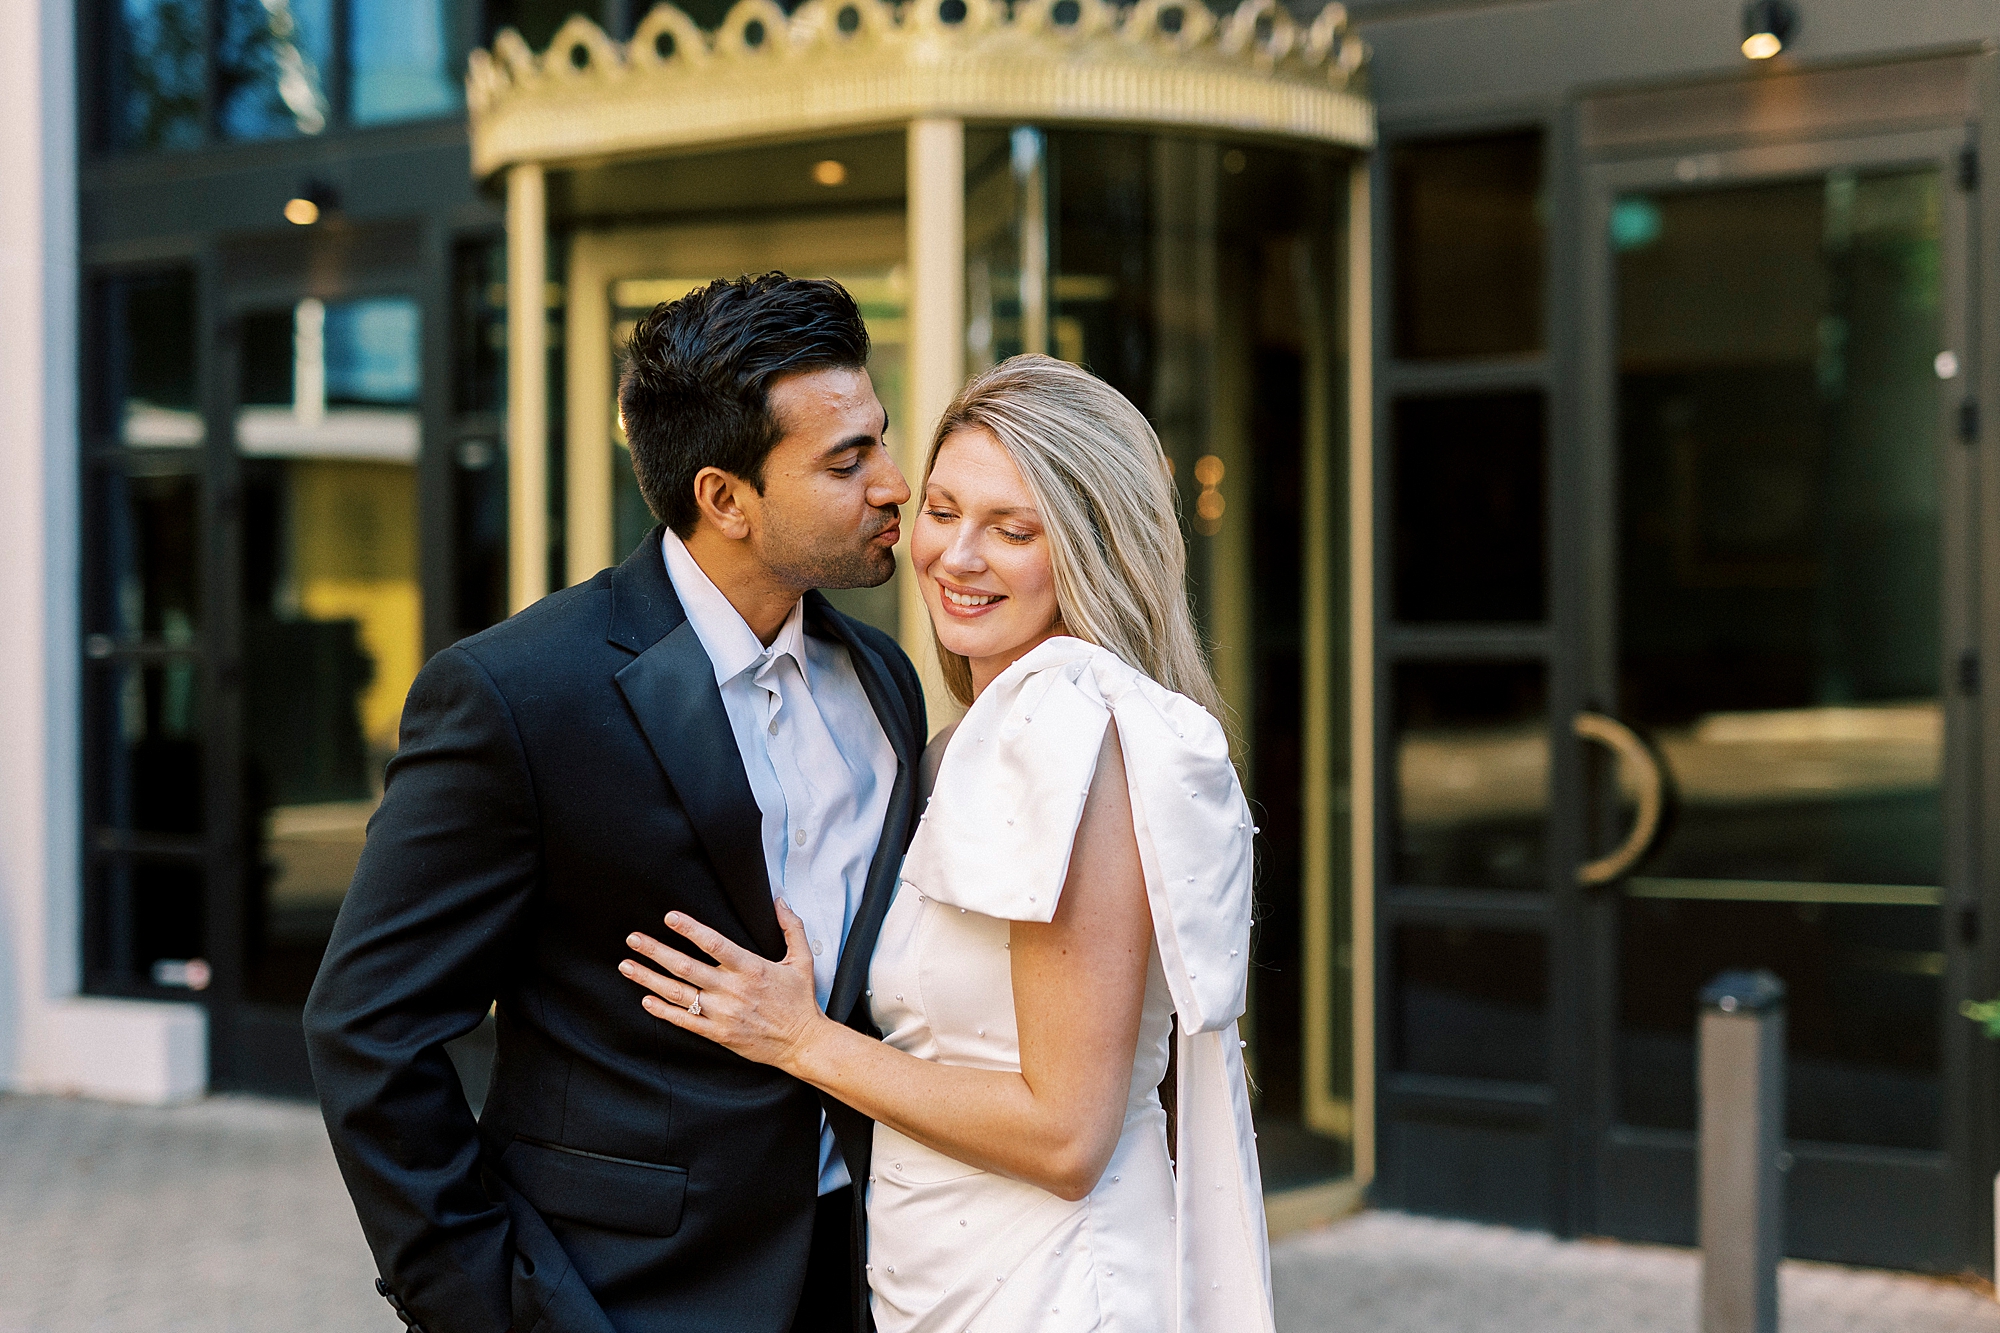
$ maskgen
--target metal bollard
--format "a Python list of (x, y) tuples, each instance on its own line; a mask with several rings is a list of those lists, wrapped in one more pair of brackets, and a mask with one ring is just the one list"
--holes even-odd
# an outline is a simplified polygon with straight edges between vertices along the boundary
[(1723, 972), (1702, 989), (1699, 1028), (1699, 1084), (1700, 1094), (1699, 1239), (1702, 1252), (1701, 1333), (1776, 1333), (1778, 1325), (1777, 1265), (1782, 1251), (1782, 1166), (1784, 1123), (1784, 983), (1772, 973), (1760, 970)]

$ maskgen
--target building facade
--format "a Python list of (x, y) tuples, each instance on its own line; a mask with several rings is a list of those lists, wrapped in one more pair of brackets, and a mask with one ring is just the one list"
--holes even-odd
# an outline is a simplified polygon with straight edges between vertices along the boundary
[[(2000, 842), (2000, 733), (1979, 685), (2000, 639), (2000, 462), (1982, 413), (1999, 304), (1987, 201), (2000, 5), (1670, 5), (1356, 0), (1347, 11), (1143, 4), (691, 6), (442, 0), (43, 0), (0, 71), (13, 124), (0, 222), (9, 523), (0, 526), (1, 670), (21, 719), (0, 771), (0, 1083), (160, 1101), (216, 1088), (307, 1094), (297, 1015), (378, 793), (403, 694), (426, 655), (615, 560), (646, 530), (610, 399), (616, 340), (640, 312), (712, 276), (771, 267), (841, 276), (863, 302), (905, 469), (920, 467), (924, 427), (967, 371), (1027, 348), (1088, 364), (1148, 412), (1176, 464), (1201, 614), (1263, 830), (1251, 1047), (1274, 1220), (1322, 1217), (1354, 1200), (1578, 1233), (1692, 1241), (1695, 990), (1723, 967), (1769, 966), (1789, 984), (1788, 1245), (1797, 1255), (1945, 1271), (1992, 1268), (1995, 1055), (1958, 1007), (2000, 989), (1991, 852)], [(839, 101), (844, 71), (950, 59), (954, 77), (883, 102)], [(902, 578), (848, 603), (927, 658), (927, 634)]]

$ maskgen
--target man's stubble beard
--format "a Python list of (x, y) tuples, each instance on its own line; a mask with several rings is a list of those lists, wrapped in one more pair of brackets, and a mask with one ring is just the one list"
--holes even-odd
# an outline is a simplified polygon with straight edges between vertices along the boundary
[(842, 533), (837, 539), (795, 528), (769, 512), (760, 552), (771, 573), (802, 590), (869, 588), (881, 586), (893, 576), (895, 569), (894, 549), (872, 545), (874, 538), (887, 527), (895, 511), (878, 511), (884, 516), (868, 534), (857, 541), (852, 533)]

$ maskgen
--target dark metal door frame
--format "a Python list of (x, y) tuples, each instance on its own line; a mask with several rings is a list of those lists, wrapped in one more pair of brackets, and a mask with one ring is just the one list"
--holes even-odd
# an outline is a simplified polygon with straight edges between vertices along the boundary
[[(1372, 252), (1373, 288), (1385, 296), (1395, 291), (1392, 247), (1397, 245), (1390, 166), (1396, 142), (1529, 131), (1542, 135), (1541, 184), (1550, 206), (1544, 246), (1545, 282), (1540, 350), (1517, 356), (1460, 358), (1440, 363), (1397, 359), (1392, 299), (1376, 299), (1371, 314), (1375, 358), (1372, 522), (1377, 541), (1372, 590), (1375, 658), (1352, 669), (1373, 671), (1374, 829), (1374, 1039), (1379, 1167), (1370, 1197), (1391, 1207), (1473, 1213), (1487, 1220), (1546, 1226), (1564, 1236), (1578, 1231), (1579, 1068), (1564, 1018), (1583, 1007), (1563, 958), (1575, 953), (1574, 864), (1583, 857), (1580, 751), (1567, 742), (1551, 745), (1543, 890), (1411, 887), (1396, 882), (1398, 747), (1395, 712), (1395, 668), (1417, 663), (1532, 664), (1544, 670), (1550, 731), (1567, 737), (1570, 715), (1581, 706), (1574, 655), (1563, 652), (1577, 617), (1559, 524), (1577, 494), (1569, 440), (1576, 437), (1574, 395), (1565, 390), (1576, 368), (1572, 278), (1574, 149), (1568, 108), (1530, 103), (1502, 112), (1415, 118), (1387, 127), (1373, 163), (1371, 234), (1385, 239)], [(1400, 398), (1517, 391), (1540, 395), (1544, 412), (1547, 598), (1543, 619), (1533, 623), (1399, 624), (1392, 614), (1390, 543), (1394, 541), (1392, 408)], [(1496, 930), (1542, 937), (1551, 965), (1547, 979), (1548, 1069), (1541, 1080), (1520, 1082), (1399, 1072), (1394, 940), (1403, 926)], [(1536, 1178), (1537, 1197), (1511, 1201), (1495, 1211), (1473, 1200), (1440, 1206), (1414, 1183), (1412, 1152), (1396, 1139), (1404, 1128), (1435, 1127), (1487, 1136), (1491, 1144), (1541, 1145), (1548, 1170)]]
[[(1583, 615), (1569, 645), (1586, 697), (1617, 709), (1618, 555), (1616, 297), (1609, 231), (1611, 202), (1625, 190), (1661, 192), (1815, 177), (1837, 168), (1936, 167), (1945, 186), (1943, 316), (1947, 345), (1959, 349), (1967, 369), (1940, 397), (1943, 640), (1939, 658), (1945, 725), (1945, 921), (1962, 923), (1979, 905), (1978, 697), (1964, 689), (1959, 663), (1978, 648), (1974, 544), (1978, 535), (1975, 450), (1959, 440), (1961, 400), (1972, 393), (1979, 360), (1973, 313), (1972, 239), (1977, 233), (1978, 194), (1961, 183), (1961, 155), (1972, 142), (1965, 128), (1953, 127), (1750, 147), (1688, 147), (1679, 152), (1586, 165), (1582, 206), (1582, 431), (1574, 438), (1581, 484), (1576, 559), (1557, 561), (1558, 575), (1573, 570)], [(1992, 973), (1991, 944), (1980, 941), (1974, 926), (1947, 925), (1944, 1041), (1945, 1150), (1941, 1154), (1795, 1144), (1794, 1191), (1809, 1199), (1813, 1174), (1890, 1167), (1933, 1173), (1950, 1208), (1954, 1255), (1939, 1257), (1940, 1267), (1982, 1267), (1991, 1261), (1990, 1146), (1975, 1121), (1974, 1070), (1991, 1064), (1976, 1051), (1977, 1031), (1955, 1015), (1957, 1003)], [(1583, 1096), (1588, 1128), (1588, 1159), (1580, 1163), (1579, 1230), (1603, 1230), (1606, 1177), (1655, 1178), (1680, 1158), (1692, 1164), (1692, 1136), (1620, 1129), (1613, 1124), (1613, 1043), (1618, 1002), (1616, 889), (1577, 898), (1579, 956), (1567, 960), (1585, 1002), (1574, 1016), (1572, 1035), (1589, 1054)]]

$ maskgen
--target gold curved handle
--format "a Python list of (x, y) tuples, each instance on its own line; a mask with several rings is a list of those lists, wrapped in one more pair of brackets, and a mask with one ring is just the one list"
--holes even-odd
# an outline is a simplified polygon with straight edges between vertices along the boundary
[(1629, 727), (1609, 716), (1585, 710), (1575, 715), (1572, 727), (1577, 737), (1606, 745), (1635, 774), (1639, 812), (1625, 840), (1607, 854), (1577, 867), (1577, 883), (1586, 886), (1601, 886), (1622, 877), (1647, 854), (1661, 831), (1667, 799), (1667, 782), (1659, 754)]

